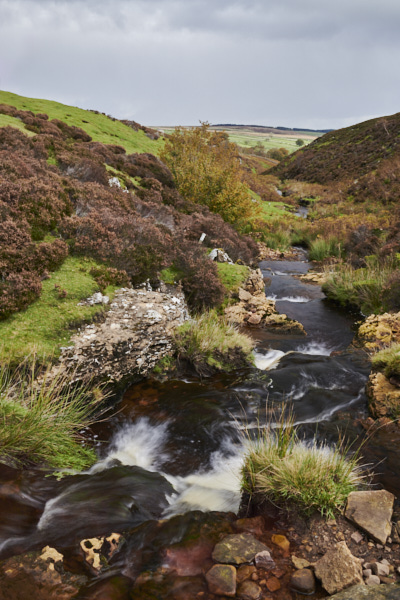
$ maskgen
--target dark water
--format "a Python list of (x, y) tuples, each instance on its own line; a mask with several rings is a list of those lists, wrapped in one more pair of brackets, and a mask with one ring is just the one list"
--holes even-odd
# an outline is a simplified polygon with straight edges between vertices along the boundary
[[(289, 402), (306, 438), (316, 437), (333, 443), (344, 430), (351, 441), (363, 432), (356, 419), (366, 415), (365, 384), (370, 367), (362, 354), (346, 350), (353, 336), (353, 320), (328, 305), (319, 287), (301, 282), (293, 275), (307, 272), (309, 265), (305, 262), (261, 262), (263, 275), (271, 281), (265, 292), (276, 299), (278, 310), (303, 323), (308, 336), (283, 336), (262, 330), (253, 333), (257, 340), (257, 367), (201, 381), (173, 381), (162, 383), (148, 380), (132, 387), (125, 393), (119, 413), (98, 432), (104, 441), (99, 447), (99, 461), (87, 474), (69, 474), (60, 481), (39, 471), (19, 473), (6, 467), (0, 469), (0, 557), (46, 544), (68, 545), (79, 540), (195, 510), (237, 511), (240, 500), (240, 470), (245, 449), (244, 429), (252, 430), (266, 419), (266, 406), (278, 409)], [(378, 481), (391, 491), (399, 493), (395, 448), (385, 450), (385, 436), (380, 435), (366, 448), (367, 462), (376, 463), (386, 453), (389, 457), (380, 467)]]

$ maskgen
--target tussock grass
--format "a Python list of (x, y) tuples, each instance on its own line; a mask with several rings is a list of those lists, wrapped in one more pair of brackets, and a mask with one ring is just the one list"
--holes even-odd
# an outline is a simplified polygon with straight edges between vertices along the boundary
[(36, 366), (33, 358), (30, 369), (27, 361), (17, 370), (12, 371), (7, 365), (0, 365), (0, 461), (19, 466), (34, 464), (44, 464), (57, 469), (69, 469), (82, 470), (95, 462), (96, 454), (92, 449), (83, 445), (79, 431), (93, 422), (100, 413), (100, 405), (104, 398), (100, 388), (91, 390), (87, 387), (79, 387), (72, 385), (65, 375), (50, 379), (48, 370), (42, 376), (39, 383), (35, 380)]
[(230, 370), (237, 365), (230, 364), (230, 353), (237, 349), (243, 355), (243, 361), (252, 362), (252, 352), (255, 342), (248, 336), (239, 332), (236, 326), (231, 324), (224, 316), (220, 316), (213, 310), (202, 314), (180, 326), (175, 332), (174, 339), (178, 358), (188, 360), (201, 373), (203, 364), (217, 370)]
[(323, 515), (330, 517), (343, 508), (350, 492), (356, 490), (363, 481), (358, 452), (349, 457), (350, 447), (341, 440), (333, 449), (324, 443), (318, 443), (315, 439), (311, 444), (307, 444), (299, 439), (292, 412), (283, 410), (277, 426), (272, 428), (272, 418), (265, 428), (259, 428), (257, 439), (246, 438), (247, 452), (242, 472), (242, 488), (248, 493), (262, 500), (267, 499), (280, 506), (293, 505), (306, 515), (318, 510)]
[(400, 343), (393, 343), (388, 347), (378, 352), (372, 356), (371, 360), (372, 366), (376, 369), (383, 370), (384, 374), (389, 378), (394, 376), (396, 377), (400, 377)]
[(342, 253), (343, 244), (340, 239), (335, 236), (328, 236), (327, 238), (323, 238), (319, 237), (310, 243), (309, 256), (310, 260), (321, 261), (329, 257), (341, 257)]

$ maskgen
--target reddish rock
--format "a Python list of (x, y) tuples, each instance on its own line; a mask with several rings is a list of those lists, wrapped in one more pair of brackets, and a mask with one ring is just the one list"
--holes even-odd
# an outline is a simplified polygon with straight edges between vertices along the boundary
[(221, 596), (225, 596), (232, 597), (236, 595), (236, 569), (230, 565), (224, 565), (216, 564), (207, 572), (206, 577), (207, 582), (210, 593)]
[(266, 586), (270, 592), (274, 592), (280, 589), (281, 587), (281, 585), (279, 579), (274, 576), (267, 580)]

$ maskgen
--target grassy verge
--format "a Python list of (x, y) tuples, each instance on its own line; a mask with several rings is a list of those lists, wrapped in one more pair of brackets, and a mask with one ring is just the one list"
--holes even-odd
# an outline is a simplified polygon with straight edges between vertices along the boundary
[(238, 289), (243, 283), (249, 275), (249, 269), (247, 266), (235, 264), (223, 263), (217, 263), (218, 274), (220, 279), (222, 283), (226, 289), (228, 294), (231, 295), (238, 291)]
[(164, 142), (160, 139), (155, 141), (149, 139), (143, 131), (136, 131), (120, 122), (112, 120), (106, 115), (66, 105), (53, 101), (23, 97), (6, 91), (0, 91), (0, 103), (13, 106), (20, 110), (29, 110), (35, 113), (46, 113), (50, 119), (58, 119), (68, 124), (82, 129), (96, 141), (106, 144), (116, 144), (124, 147), (127, 153), (147, 153), (158, 154)]
[(214, 311), (204, 313), (180, 326), (175, 333), (174, 339), (178, 358), (191, 364), (199, 374), (204, 374), (217, 371), (229, 371), (237, 367), (238, 362), (251, 364), (252, 360), (252, 350), (254, 346), (253, 340), (248, 336), (239, 332), (235, 326), (229, 323), (225, 317), (220, 316)]
[(77, 389), (70, 386), (66, 378), (61, 376), (50, 381), (45, 374), (40, 384), (35, 383), (35, 365), (27, 373), (26, 364), (12, 373), (7, 366), (0, 367), (0, 461), (17, 466), (33, 464), (44, 464), (57, 469), (69, 469), (82, 470), (95, 462), (96, 454), (92, 449), (84, 446), (78, 432), (92, 422), (99, 413), (99, 406), (102, 400), (101, 390)]
[[(82, 258), (68, 257), (60, 268), (52, 274), (50, 279), (43, 281), (43, 285), (41, 297), (24, 311), (15, 314), (0, 323), (0, 335), (2, 352), (13, 364), (20, 362), (28, 355), (36, 354), (38, 360), (46, 362), (53, 356), (58, 356), (60, 346), (67, 345), (73, 332), (72, 328), (83, 322), (91, 320), (95, 314), (103, 310), (102, 306), (77, 306), (81, 300), (90, 296), (98, 290), (98, 286), (89, 271), (95, 265), (94, 261)], [(104, 293), (110, 296), (114, 293), (115, 288), (109, 286)]]
[(356, 490), (363, 481), (357, 455), (347, 458), (348, 449), (341, 442), (333, 449), (324, 444), (319, 444), (315, 441), (309, 445), (299, 440), (292, 415), (285, 416), (284, 411), (277, 428), (272, 428), (271, 423), (264, 429), (259, 430), (257, 439), (247, 439), (248, 448), (242, 472), (242, 487), (244, 491), (261, 500), (267, 499), (280, 506), (294, 506), (306, 515), (316, 511), (330, 518), (343, 507), (350, 492)]
[(400, 298), (399, 291), (400, 273), (398, 259), (389, 258), (380, 262), (376, 257), (372, 257), (365, 268), (354, 269), (348, 264), (342, 262), (337, 265), (334, 272), (329, 275), (327, 281), (322, 288), (328, 297), (343, 306), (357, 307), (364, 315), (379, 314), (388, 310), (398, 310), (400, 306)]
[(393, 377), (400, 378), (400, 343), (395, 343), (390, 346), (378, 352), (371, 358), (372, 365), (375, 369), (382, 370), (387, 378)]

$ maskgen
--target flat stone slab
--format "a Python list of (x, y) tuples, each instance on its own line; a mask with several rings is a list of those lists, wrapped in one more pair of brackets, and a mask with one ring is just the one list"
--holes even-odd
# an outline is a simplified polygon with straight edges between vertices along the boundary
[(238, 564), (247, 563), (253, 560), (257, 553), (270, 550), (264, 544), (260, 542), (250, 534), (245, 533), (229, 535), (216, 545), (211, 556), (215, 562), (227, 564)]
[(320, 559), (315, 564), (315, 574), (317, 578), (321, 580), (322, 585), (329, 594), (334, 594), (343, 590), (353, 585), (363, 584), (361, 561), (352, 555), (345, 542), (339, 542)]
[(394, 495), (385, 490), (355, 492), (349, 493), (345, 514), (346, 518), (362, 529), (371, 537), (380, 544), (385, 545), (387, 539), (391, 532), (391, 520), (393, 511)]
[(331, 597), (331, 600), (398, 600), (400, 597), (400, 585), (396, 584), (382, 584), (378, 586), (357, 585), (347, 589)]

